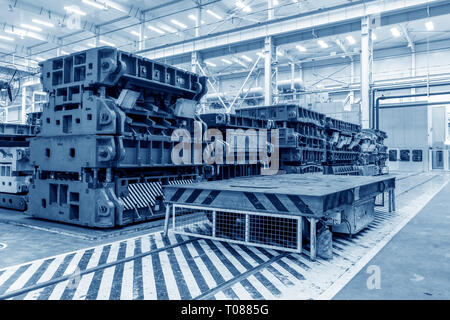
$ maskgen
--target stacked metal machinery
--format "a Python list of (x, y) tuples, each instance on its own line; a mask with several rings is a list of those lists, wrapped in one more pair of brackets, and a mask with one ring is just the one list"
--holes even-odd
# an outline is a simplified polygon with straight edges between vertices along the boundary
[(375, 129), (364, 129), (356, 135), (359, 141), (360, 149), (361, 153), (358, 159), (357, 164), (360, 170), (360, 175), (379, 175), (388, 173), (388, 169), (386, 162), (388, 159), (388, 147), (384, 145), (384, 141), (387, 137), (385, 132)]
[(27, 138), (35, 136), (36, 126), (32, 124), (20, 124), (0, 123), (0, 207), (17, 210), (25, 210), (27, 205), (26, 198), (33, 169), (30, 162), (29, 145)]
[(280, 167), (288, 173), (296, 173), (315, 172), (322, 171), (322, 164), (326, 159), (326, 138), (324, 128), (326, 115), (296, 105), (288, 104), (286, 105), (280, 105), (248, 108), (237, 110), (237, 114), (241, 116), (246, 117), (265, 119), (271, 123), (271, 127), (278, 129), (279, 135), (280, 161)]
[(76, 224), (102, 228), (123, 225), (153, 217), (162, 203), (162, 184), (177, 181), (190, 181), (200, 173), (201, 166), (186, 166), (172, 164), (171, 153), (174, 144), (171, 140), (171, 134), (174, 129), (184, 128), (192, 132), (194, 119), (175, 115), (176, 110), (189, 110), (206, 92), (206, 79), (195, 74), (108, 47), (102, 47), (48, 60), (41, 63), (43, 90), (49, 94), (49, 101), (44, 107), (41, 118), (42, 123), (39, 134), (31, 140), (30, 146), (35, 173), (29, 196), (29, 212), (36, 217)]
[(359, 134), (361, 130), (361, 126), (351, 123), (327, 117), (326, 120), (325, 131), (327, 139), (327, 154), (326, 161), (324, 164), (324, 173), (328, 174), (349, 175), (358, 175), (360, 170), (356, 165), (360, 155), (360, 139)]

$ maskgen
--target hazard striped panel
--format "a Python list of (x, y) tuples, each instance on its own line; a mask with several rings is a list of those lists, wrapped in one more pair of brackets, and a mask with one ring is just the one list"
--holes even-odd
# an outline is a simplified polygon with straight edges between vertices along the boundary
[(162, 188), (160, 182), (150, 182), (148, 183), (139, 183), (129, 184), (128, 187), (129, 195), (119, 198), (124, 202), (125, 206), (124, 209), (128, 210), (155, 206), (156, 198), (163, 196)]
[[(158, 197), (163, 197), (164, 195), (161, 182), (157, 181), (157, 182), (134, 183), (128, 185), (128, 190), (129, 192), (127, 196), (119, 197), (125, 203), (124, 209), (129, 210), (152, 207), (154, 206)], [(192, 179), (183, 179), (181, 180), (175, 180), (167, 182), (170, 185), (176, 185), (190, 183), (196, 182)]]

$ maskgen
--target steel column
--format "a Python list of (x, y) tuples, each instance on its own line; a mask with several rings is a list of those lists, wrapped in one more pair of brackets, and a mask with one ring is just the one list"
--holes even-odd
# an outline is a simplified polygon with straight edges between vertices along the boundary
[(361, 55), (360, 59), (361, 71), (361, 125), (363, 129), (370, 128), (369, 124), (370, 110), (370, 88), (372, 81), (373, 48), (372, 41), (372, 37), (371, 18), (368, 16), (364, 16), (361, 20)]

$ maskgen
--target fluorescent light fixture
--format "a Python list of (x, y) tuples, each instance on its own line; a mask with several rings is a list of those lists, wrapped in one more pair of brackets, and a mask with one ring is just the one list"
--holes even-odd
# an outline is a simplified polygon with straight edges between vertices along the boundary
[(210, 15), (219, 20), (222, 20), (222, 16), (219, 15), (213, 11), (208, 9), (206, 12)]
[(247, 5), (246, 5), (241, 1), (239, 0), (235, 2), (236, 6), (245, 12), (251, 12), (251, 7)]
[(264, 58), (264, 53), (260, 52), (255, 53), (259, 56), (259, 57)]
[[(195, 15), (191, 14), (189, 14), (188, 17), (190, 19), (196, 22), (197, 22), (197, 17)], [(203, 20), (201, 20), (201, 24), (205, 24), (205, 21)]]
[(39, 32), (43, 31), (42, 30), (42, 28), (26, 24), (22, 23), (19, 25), (24, 28)]
[(178, 30), (169, 26), (165, 24), (161, 24), (160, 27), (161, 28), (170, 33), (176, 33)]
[(277, 57), (278, 56), (284, 56), (284, 53), (282, 51), (278, 50), (276, 52)]
[(213, 63), (208, 61), (205, 61), (205, 65), (206, 63), (207, 65), (212, 67), (216, 67), (216, 64)]
[(227, 64), (231, 65), (233, 63), (229, 60), (224, 58), (222, 59), (221, 60), (221, 61)]
[(273, 0), (272, 2), (273, 6), (275, 6), (279, 5), (279, 1), (277, 0)]
[(96, 46), (95, 43), (88, 43), (87, 46), (91, 47), (95, 47)]
[(35, 59), (38, 61), (44, 61), (45, 59), (41, 57), (37, 56), (36, 57)]
[(395, 27), (394, 27), (390, 29), (391, 32), (394, 37), (399, 37), (401, 34), (399, 30)]
[(297, 45), (296, 47), (298, 51), (302, 52), (306, 52), (307, 50), (304, 46), (300, 45)]
[(175, 19), (171, 19), (170, 21), (175, 25), (183, 29), (186, 29), (187, 27), (186, 25), (182, 23)]
[(349, 35), (346, 37), (347, 42), (352, 45), (356, 43), (355, 38), (354, 40), (353, 36)]
[(63, 50), (62, 50), (59, 52), (63, 55), (68, 55), (69, 53)]
[(68, 12), (73, 13), (83, 16), (87, 15), (85, 14), (87, 13), (74, 6), (65, 6), (64, 9)]
[(138, 37), (140, 36), (139, 32), (132, 30), (134, 31), (130, 31), (130, 35), (131, 34)]
[(32, 19), (32, 22), (48, 27), (53, 28), (54, 26), (54, 24), (47, 22), (37, 19)]
[(434, 29), (434, 25), (432, 21), (427, 21), (425, 24), (427, 31), (433, 31)]
[(316, 42), (323, 48), (328, 48), (328, 44), (323, 40), (320, 39)]
[(241, 55), (241, 59), (242, 58), (247, 61), (250, 62), (254, 61), (249, 57), (245, 55)]
[(148, 29), (158, 33), (161, 34), (165, 34), (165, 32), (158, 28), (154, 27), (150, 25), (146, 27), (148, 28)]
[(115, 44), (102, 39), (100, 39), (99, 42), (106, 45), (111, 46), (115, 46), (113, 47), (117, 46)]
[(234, 57), (231, 59), (231, 60), (235, 62), (236, 63), (237, 63), (246, 68), (248, 68), (248, 66), (240, 60)]
[(8, 41), (13, 41), (16, 39), (13, 38), (1, 35), (0, 34), (0, 39)]
[(98, 8), (98, 9), (107, 10), (107, 7), (103, 4), (95, 2), (97, 1), (86, 0), (82, 0), (82, 2), (88, 5)]
[(373, 31), (372, 34), (372, 39), (373, 41), (377, 39), (377, 37), (375, 33)]

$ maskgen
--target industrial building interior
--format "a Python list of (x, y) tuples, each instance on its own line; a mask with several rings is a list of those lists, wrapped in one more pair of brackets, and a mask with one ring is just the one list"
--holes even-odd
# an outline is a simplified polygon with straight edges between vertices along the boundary
[(0, 300), (430, 300), (450, 299), (450, 208), (450, 19), (450, 1), (439, 0), (0, 0)]

